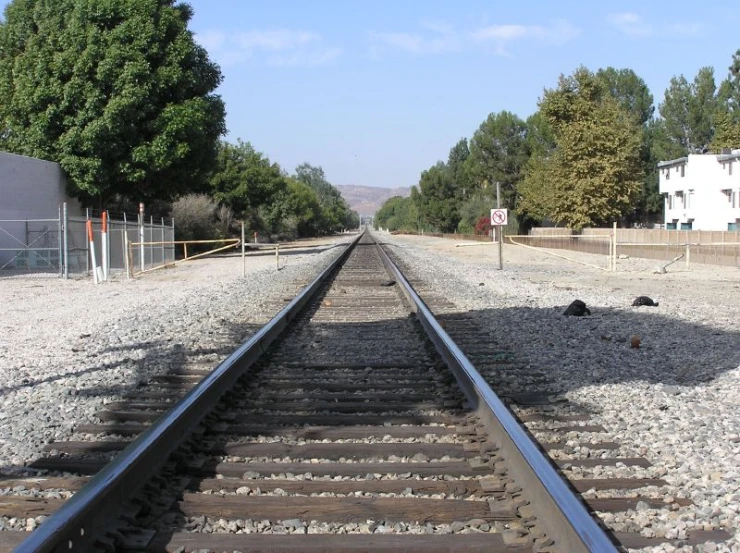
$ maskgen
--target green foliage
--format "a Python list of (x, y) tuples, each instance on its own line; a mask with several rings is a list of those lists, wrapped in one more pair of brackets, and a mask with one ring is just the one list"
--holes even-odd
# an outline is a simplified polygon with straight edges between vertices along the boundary
[(296, 168), (294, 179), (307, 185), (315, 192), (322, 210), (322, 221), (320, 227), (322, 232), (337, 232), (349, 228), (356, 228), (359, 224), (359, 216), (351, 211), (349, 207), (337, 189), (328, 182), (321, 167), (315, 167), (307, 163), (303, 163)]
[(727, 78), (721, 83), (718, 93), (718, 109), (715, 115), (715, 134), (712, 144), (712, 149), (718, 151), (722, 148), (740, 148), (740, 49), (733, 56)]
[(656, 145), (659, 149), (681, 151), (681, 157), (691, 153), (697, 153), (709, 146), (713, 135), (713, 119), (717, 107), (716, 88), (713, 69), (709, 66), (700, 69), (693, 83), (689, 83), (683, 75), (672, 78), (669, 87), (665, 92), (664, 100), (659, 106), (659, 111), (663, 120), (663, 132), (658, 138), (669, 143)]
[(176, 225), (176, 240), (203, 240), (214, 239), (219, 235), (216, 214), (218, 206), (210, 197), (204, 194), (190, 194), (177, 199), (172, 205), (172, 216)]
[(659, 182), (657, 164), (652, 147), (654, 136), (650, 129), (654, 122), (654, 99), (643, 79), (630, 69), (618, 69), (610, 68), (598, 70), (596, 76), (619, 103), (622, 108), (631, 114), (637, 124), (643, 128), (640, 154), (642, 170), (644, 177), (641, 188), (635, 199), (635, 208), (633, 213), (624, 215), (625, 222), (646, 221), (662, 211), (663, 201), (659, 191)]
[(653, 97), (643, 79), (630, 69), (616, 69), (612, 67), (597, 70), (596, 77), (606, 88), (613, 98), (617, 100), (622, 108), (633, 116), (637, 124), (645, 126), (654, 114)]
[(457, 230), (461, 233), (466, 234), (473, 233), (476, 225), (481, 217), (488, 217), (490, 221), (490, 210), (496, 206), (495, 189), (489, 188), (476, 190), (463, 201), (459, 208), (459, 213), (460, 219)]
[(539, 108), (553, 130), (557, 146), (550, 155), (538, 156), (528, 169), (525, 184), (519, 188), (522, 199), (519, 207), (521, 212), (541, 217), (547, 216), (576, 230), (590, 225), (607, 223), (632, 211), (634, 200), (640, 189), (643, 175), (640, 159), (642, 130), (633, 115), (621, 107), (601, 80), (582, 66), (570, 77), (561, 76), (557, 89), (546, 91)]
[(394, 196), (385, 201), (375, 215), (374, 222), (376, 228), (383, 228), (392, 231), (399, 230), (410, 231), (414, 231), (418, 230), (419, 214), (416, 206), (411, 197), (406, 197)]
[(159, 198), (168, 199), (199, 188), (213, 164), (218, 137), (224, 132), (224, 104), (213, 92), (222, 80), (219, 68), (209, 60), (206, 51), (195, 42), (187, 26), (193, 12), (188, 5), (156, 0), (15, 0), (5, 9), (5, 19), (0, 25), (0, 116), (0, 146), (8, 151), (59, 162), (68, 175), (72, 193), (84, 200), (97, 199), (101, 205), (116, 195), (147, 201)]
[(443, 232), (452, 232), (456, 229), (459, 219), (457, 211), (456, 186), (446, 165), (439, 162), (428, 170), (422, 172), (419, 185), (419, 191), (415, 196), (412, 189), (412, 194), (422, 220), (433, 228)]
[(522, 177), (522, 173), (529, 155), (526, 123), (510, 112), (502, 111), (489, 115), (474, 134), (470, 142), (470, 155), (466, 162), (471, 179), (478, 188), (495, 187), (496, 181), (501, 184), (502, 207), (515, 208), (517, 200), (516, 188)]
[(470, 152), (467, 139), (463, 138), (456, 145), (451, 148), (446, 165), (455, 188), (458, 198), (464, 198), (467, 193), (472, 191), (474, 185), (470, 176), (468, 163), (466, 163), (470, 156)]
[(218, 149), (216, 166), (209, 180), (210, 191), (216, 201), (230, 207), (238, 218), (246, 221), (251, 229), (265, 232), (273, 232), (279, 226), (282, 213), (278, 205), (287, 191), (288, 186), (279, 166), (270, 162), (268, 158), (253, 148), (250, 143), (238, 140), (236, 145), (221, 140)]

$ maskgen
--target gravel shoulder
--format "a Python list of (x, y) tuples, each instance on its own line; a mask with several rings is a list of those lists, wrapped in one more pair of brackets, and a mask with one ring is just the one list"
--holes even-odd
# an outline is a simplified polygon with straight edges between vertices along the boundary
[[(623, 447), (620, 453), (633, 452), (647, 457), (653, 465), (642, 476), (666, 479), (674, 496), (692, 499), (694, 506), (667, 511), (646, 509), (612, 517), (611, 526), (628, 531), (641, 531), (644, 536), (679, 536), (693, 529), (723, 528), (735, 536), (729, 543), (696, 551), (740, 551), (740, 470), (740, 269), (694, 264), (687, 270), (681, 262), (668, 268), (667, 274), (653, 274), (658, 260), (634, 259), (618, 260), (618, 273), (609, 273), (519, 246), (505, 245), (503, 270), (498, 270), (498, 246), (487, 244), (459, 247), (463, 242), (429, 237), (377, 235), (393, 247), (425, 285), (454, 304), (467, 316), (474, 316), (490, 330), (489, 338), (514, 352), (523, 369), (539, 368), (552, 375), (549, 391), (594, 412), (596, 418)], [(593, 314), (588, 317), (563, 317), (563, 310), (575, 299), (583, 299)], [(555, 251), (591, 264), (606, 266), (606, 258), (594, 255)], [(622, 468), (572, 473), (573, 478), (616, 476)], [(644, 294), (659, 302), (659, 307), (631, 307), (632, 299)], [(632, 336), (640, 337), (640, 348), (631, 348)], [(670, 545), (652, 551), (675, 551)], [(695, 551), (689, 545), (677, 551)]]
[(40, 456), (43, 446), (53, 440), (68, 440), (77, 424), (94, 421), (94, 414), (105, 403), (116, 400), (139, 381), (164, 372), (194, 356), (211, 361), (215, 365), (283, 307), (283, 297), (291, 297), (343, 250), (338, 245), (348, 243), (354, 234), (291, 244), (306, 247), (281, 251), (279, 272), (273, 251), (252, 252), (246, 256), (246, 278), (242, 277), (241, 255), (203, 258), (143, 275), (131, 281), (119, 274), (96, 286), (90, 278), (20, 278), (0, 280), (0, 457), (0, 473), (13, 474), (23, 472), (23, 466)]

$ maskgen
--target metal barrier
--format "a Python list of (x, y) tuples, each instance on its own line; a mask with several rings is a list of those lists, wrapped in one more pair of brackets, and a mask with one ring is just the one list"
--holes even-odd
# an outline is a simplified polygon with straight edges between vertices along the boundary
[[(86, 232), (87, 220), (93, 221), (94, 245), (97, 260), (102, 260), (102, 219), (94, 217), (79, 217), (67, 216), (66, 205), (62, 204), (57, 218), (0, 220), (0, 278), (22, 276), (53, 276), (84, 275), (92, 272), (90, 245)], [(151, 268), (175, 261), (175, 246), (167, 243), (174, 242), (175, 234), (174, 223), (166, 224), (163, 218), (157, 223), (151, 216), (148, 222), (139, 215), (130, 221), (124, 213), (121, 220), (109, 220), (106, 240), (108, 247), (106, 259), (109, 271), (123, 273), (126, 267), (126, 242), (145, 242), (132, 253), (133, 261), (137, 267)]]
[(6, 277), (28, 275), (61, 276), (62, 272), (62, 231), (62, 221), (61, 216), (56, 219), (34, 219), (0, 220), (0, 277)]

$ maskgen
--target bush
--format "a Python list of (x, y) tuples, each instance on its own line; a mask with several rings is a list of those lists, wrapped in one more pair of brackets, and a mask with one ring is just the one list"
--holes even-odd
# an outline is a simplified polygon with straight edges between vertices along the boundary
[(172, 214), (175, 224), (176, 240), (205, 240), (217, 238), (219, 234), (219, 227), (223, 224), (216, 219), (217, 205), (206, 194), (192, 194), (181, 197), (172, 204)]
[(492, 228), (491, 222), (491, 218), (488, 216), (482, 216), (477, 220), (474, 230), (474, 234), (479, 235), (489, 235)]

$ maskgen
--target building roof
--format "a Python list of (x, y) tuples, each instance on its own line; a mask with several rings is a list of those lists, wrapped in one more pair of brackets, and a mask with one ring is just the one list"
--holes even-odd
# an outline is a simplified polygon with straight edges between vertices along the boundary
[(668, 167), (687, 163), (688, 159), (688, 157), (683, 157), (672, 160), (658, 162), (657, 167), (658, 165), (658, 168)]

